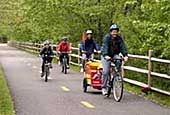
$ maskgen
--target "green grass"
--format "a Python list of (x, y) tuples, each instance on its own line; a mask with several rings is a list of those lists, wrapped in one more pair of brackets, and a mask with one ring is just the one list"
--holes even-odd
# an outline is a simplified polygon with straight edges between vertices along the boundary
[(10, 95), (9, 90), (7, 86), (7, 84), (4, 78), (4, 73), (2, 72), (2, 68), (0, 65), (0, 115), (15, 115), (14, 107), (13, 104), (12, 99)]
[(154, 102), (165, 107), (170, 107), (170, 96), (168, 96), (158, 93), (154, 92), (150, 92), (147, 94), (146, 94), (142, 92), (140, 87), (127, 83), (125, 83), (124, 87), (126, 91), (140, 96), (145, 98), (146, 99), (152, 100)]
[(71, 64), (70, 66), (72, 70), (79, 72), (80, 72), (80, 68), (81, 67), (77, 66)]

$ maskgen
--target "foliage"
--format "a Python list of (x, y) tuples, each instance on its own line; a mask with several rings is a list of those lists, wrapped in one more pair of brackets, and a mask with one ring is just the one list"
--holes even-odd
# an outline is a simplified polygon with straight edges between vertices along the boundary
[(120, 27), (121, 32), (127, 44), (128, 50), (130, 53), (137, 54), (147, 54), (148, 49), (154, 49), (156, 57), (167, 58), (170, 56), (170, 23), (170, 5), (169, 7), (170, 1), (168, 0), (127, 0), (86, 0), (39, 0), (17, 0), (19, 1), (11, 0), (1, 0), (0, 8), (0, 12), (2, 19), (0, 22), (0, 36), (6, 36), (9, 38), (21, 41), (43, 42), (46, 39), (50, 39), (54, 43), (59, 42), (62, 36), (68, 36), (70, 39), (70, 41), (77, 44), (80, 41), (82, 32), (90, 28), (94, 31), (94, 35), (97, 40), (100, 45), (103, 37), (108, 31), (108, 29), (111, 23), (118, 23)]

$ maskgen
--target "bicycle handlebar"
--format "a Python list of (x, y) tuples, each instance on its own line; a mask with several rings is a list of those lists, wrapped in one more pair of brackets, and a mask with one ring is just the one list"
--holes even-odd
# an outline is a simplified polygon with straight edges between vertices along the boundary
[(44, 57), (56, 57), (53, 55), (40, 55), (38, 56), (43, 58)]
[(60, 53), (64, 53), (67, 54), (65, 53), (70, 54), (70, 52), (57, 52)]
[[(81, 52), (85, 54), (87, 53), (91, 54), (87, 51), (83, 50)], [(97, 51), (94, 53), (96, 53), (100, 54), (101, 52), (102, 51)]]
[(122, 57), (117, 58), (119, 57), (115, 58), (111, 58), (107, 60), (109, 61), (113, 61), (118, 60), (124, 61), (124, 58)]

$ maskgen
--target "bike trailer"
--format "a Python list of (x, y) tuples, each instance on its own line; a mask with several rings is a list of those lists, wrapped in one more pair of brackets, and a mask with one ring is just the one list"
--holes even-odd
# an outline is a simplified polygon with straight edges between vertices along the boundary
[(95, 79), (94, 76), (97, 75), (99, 70), (98, 69), (99, 66), (101, 66), (101, 62), (92, 62), (90, 61), (86, 63), (85, 68), (85, 72), (84, 77), (85, 75), (86, 82), (88, 86), (92, 86), (94, 89), (98, 89), (101, 90), (101, 86), (102, 82), (101, 78), (99, 79)]

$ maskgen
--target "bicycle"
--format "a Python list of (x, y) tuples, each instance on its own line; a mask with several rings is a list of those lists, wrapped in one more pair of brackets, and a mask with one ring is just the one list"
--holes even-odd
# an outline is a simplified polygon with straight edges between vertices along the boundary
[[(47, 60), (49, 56), (47, 56), (49, 55), (45, 55), (40, 57), (45, 57), (44, 68), (45, 82), (49, 81), (48, 80), (48, 77), (50, 74), (51, 63), (48, 63), (48, 60)], [(54, 57), (52, 56), (50, 56), (50, 57)]]
[(64, 73), (67, 74), (67, 69), (69, 69), (67, 66), (67, 60), (68, 62), (67, 58), (68, 52), (63, 52), (59, 55), (63, 55), (62, 64), (61, 62), (62, 66), (62, 71), (60, 71)]
[[(107, 89), (108, 89), (108, 93), (107, 96), (108, 98), (111, 94), (111, 90), (112, 91), (114, 99), (116, 100), (114, 101), (120, 102), (121, 98), (122, 100), (123, 94), (123, 77), (121, 76), (119, 71), (117, 67), (115, 65), (113, 70), (115, 71), (112, 71), (109, 77)], [(118, 58), (120, 59), (112, 59), (112, 61), (121, 60), (122, 62), (122, 59)]]

